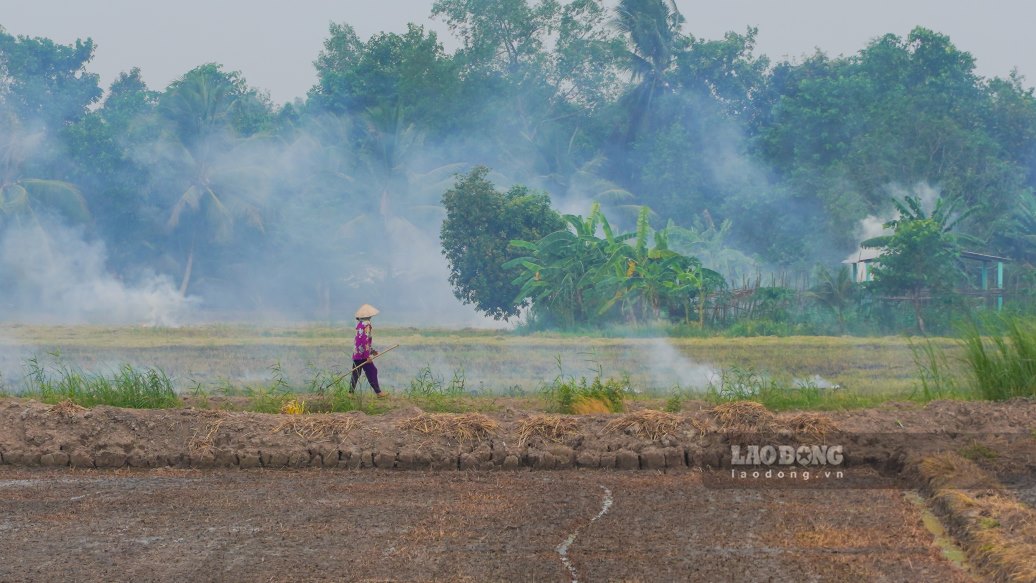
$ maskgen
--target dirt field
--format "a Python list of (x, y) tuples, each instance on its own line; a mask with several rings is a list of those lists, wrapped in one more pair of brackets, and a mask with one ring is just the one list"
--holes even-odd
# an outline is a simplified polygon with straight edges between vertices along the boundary
[[(938, 451), (963, 456), (1009, 487), (1004, 496), (1030, 502), (1036, 479), (1036, 403), (935, 402), (923, 407), (894, 403), (878, 409), (836, 413), (772, 413), (755, 404), (698, 408), (676, 415), (644, 410), (623, 415), (547, 416), (514, 410), (498, 414), (430, 415), (413, 408), (384, 414), (272, 415), (186, 409), (162, 410), (87, 409), (18, 399), (0, 400), (0, 581), (261, 581), (305, 580), (480, 581), (981, 581), (978, 568), (965, 569), (946, 556), (953, 549), (931, 531), (917, 480), (909, 476), (923, 457)], [(735, 468), (731, 446), (744, 441), (844, 444), (845, 483), (732, 483), (722, 478)], [(1025, 529), (1003, 533), (1011, 545), (1036, 545)], [(1019, 524), (1030, 522), (1031, 511), (1012, 510)]]
[[(504, 473), (293, 470), (244, 472), (231, 470), (76, 471), (0, 469), (0, 581), (222, 581), (341, 580), (456, 581), (878, 581), (969, 581), (965, 573), (942, 557), (914, 507), (899, 490), (808, 491), (716, 490), (703, 487), (699, 474), (617, 473), (602, 470)], [(558, 548), (575, 533), (564, 558)], [(609, 499), (608, 511), (591, 523)]]

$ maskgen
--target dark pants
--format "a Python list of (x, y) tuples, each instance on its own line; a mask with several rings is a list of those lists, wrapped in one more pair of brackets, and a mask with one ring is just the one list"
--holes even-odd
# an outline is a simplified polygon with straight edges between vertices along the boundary
[(350, 392), (353, 392), (358, 381), (361, 370), (365, 373), (368, 381), (376, 394), (381, 393), (377, 375), (377, 370), (374, 363), (365, 359), (357, 360), (353, 359), (353, 365)]

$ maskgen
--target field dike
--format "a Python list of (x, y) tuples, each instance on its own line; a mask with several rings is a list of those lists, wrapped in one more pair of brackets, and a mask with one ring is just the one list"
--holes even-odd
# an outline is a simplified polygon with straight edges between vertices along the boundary
[(678, 414), (644, 410), (621, 414), (563, 416), (509, 411), (499, 414), (431, 414), (412, 407), (374, 416), (357, 413), (288, 415), (186, 409), (140, 410), (99, 406), (87, 410), (69, 403), (49, 405), (26, 399), (0, 398), (0, 463), (23, 466), (67, 466), (77, 468), (237, 467), (242, 468), (321, 468), (423, 470), (465, 470), (593, 468), (660, 471), (730, 469), (733, 443), (839, 443), (845, 446), (844, 468), (867, 467), (896, 478), (909, 460), (944, 451), (956, 451), (975, 441), (973, 435), (1011, 432), (1016, 442), (988, 446), (1008, 450), (1036, 446), (1036, 405), (1029, 400), (997, 404), (944, 402), (922, 407), (828, 413), (773, 413), (754, 402), (735, 402)]
[(925, 458), (911, 469), (935, 512), (967, 554), (970, 561), (990, 579), (996, 581), (1024, 583), (1036, 581), (1036, 510), (1012, 497), (994, 476), (957, 453), (945, 452)]

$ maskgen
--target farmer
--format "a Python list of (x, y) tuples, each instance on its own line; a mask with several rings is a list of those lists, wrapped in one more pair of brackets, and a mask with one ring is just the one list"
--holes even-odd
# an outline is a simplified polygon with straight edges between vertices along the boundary
[(357, 321), (353, 359), (353, 367), (349, 392), (353, 394), (362, 369), (376, 395), (380, 398), (387, 396), (380, 390), (376, 368), (372, 360), (372, 356), (377, 356), (378, 352), (372, 348), (372, 329), (371, 318), (379, 313), (379, 310), (368, 304), (364, 304), (354, 313)]

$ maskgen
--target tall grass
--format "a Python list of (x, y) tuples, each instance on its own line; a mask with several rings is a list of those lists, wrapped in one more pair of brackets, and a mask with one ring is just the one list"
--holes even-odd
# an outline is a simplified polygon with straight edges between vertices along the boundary
[(26, 362), (28, 387), (25, 392), (27, 396), (35, 397), (46, 403), (56, 403), (68, 400), (85, 407), (100, 405), (129, 408), (171, 408), (179, 405), (179, 400), (167, 375), (160, 369), (152, 368), (138, 369), (125, 363), (111, 377), (88, 373), (61, 363), (58, 356), (54, 355), (58, 360), (52, 373), (35, 355)]
[(579, 379), (565, 375), (560, 354), (554, 358), (559, 372), (553, 382), (544, 386), (541, 390), (541, 395), (545, 399), (548, 411), (557, 413), (572, 414), (619, 412), (624, 411), (626, 400), (634, 395), (628, 375), (624, 375), (621, 379), (604, 378), (603, 368), (596, 359), (596, 354), (591, 353), (590, 362), (593, 366), (594, 376), (590, 381), (584, 376)]
[(733, 366), (722, 370), (718, 382), (710, 382), (705, 394), (705, 400), (712, 403), (721, 403), (747, 400), (761, 403), (771, 410), (778, 411), (807, 409), (816, 410), (840, 410), (875, 406), (889, 399), (892, 395), (885, 393), (862, 393), (839, 388), (827, 388), (818, 386), (814, 381), (793, 381), (778, 377), (772, 377), (757, 371), (751, 367)]
[(961, 372), (948, 357), (946, 352), (937, 346), (930, 338), (924, 337), (922, 341), (908, 340), (911, 352), (917, 369), (918, 381), (917, 389), (912, 396), (916, 400), (926, 402), (938, 399), (975, 397), (974, 391), (966, 388), (962, 383)]
[(1019, 316), (1003, 316), (972, 323), (963, 328), (961, 342), (965, 350), (964, 359), (978, 390), (983, 397), (992, 400), (1003, 400), (1018, 396), (1036, 397), (1036, 318)]
[(465, 373), (463, 368), (455, 369), (449, 382), (445, 382), (444, 378), (433, 373), (431, 367), (425, 365), (410, 382), (409, 387), (405, 390), (404, 395), (418, 406), (426, 411), (459, 413), (468, 411), (472, 408), (464, 399), (467, 394)]

